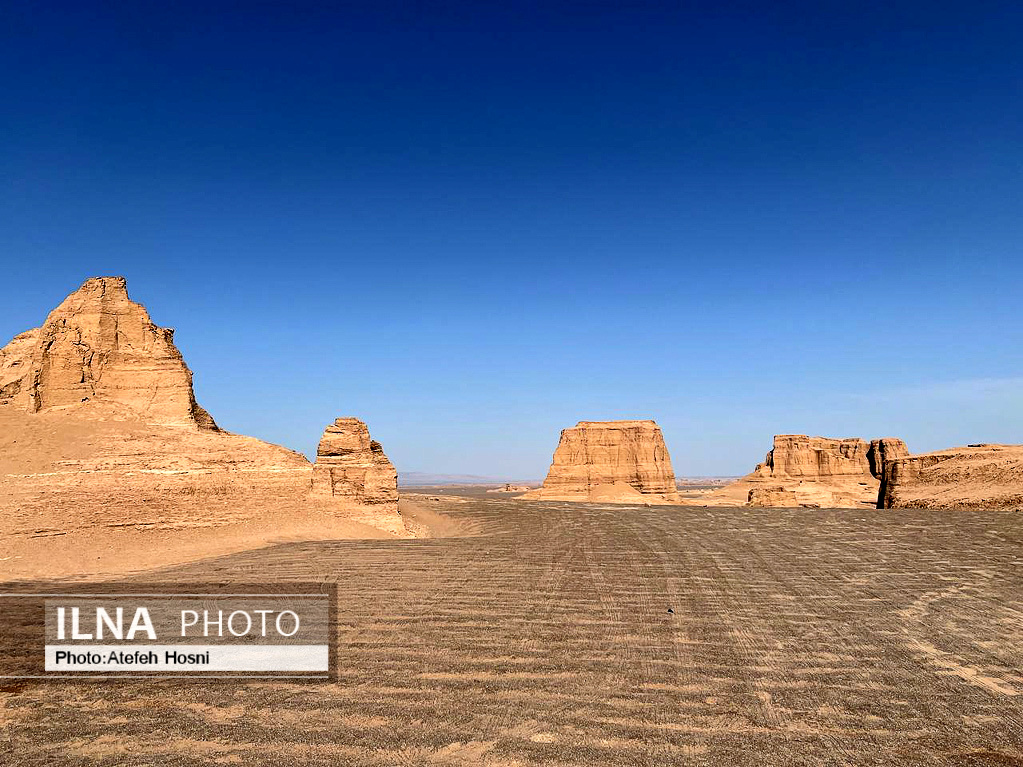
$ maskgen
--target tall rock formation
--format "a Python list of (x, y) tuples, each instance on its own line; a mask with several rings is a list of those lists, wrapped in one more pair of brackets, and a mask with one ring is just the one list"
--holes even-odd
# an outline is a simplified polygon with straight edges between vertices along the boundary
[(22, 333), (0, 351), (0, 404), (19, 406), (32, 413), (89, 402), (109, 404), (125, 410), (152, 424), (187, 425), (214, 431), (218, 428), (208, 413), (198, 405), (193, 394), (192, 375), (173, 342), (173, 330), (156, 326), (143, 306), (128, 299), (124, 277), (102, 277), (89, 279), (50, 313), (42, 327)]
[(700, 502), (709, 505), (737, 505), (836, 508), (859, 508), (876, 506), (885, 463), (908, 452), (901, 439), (881, 438), (870, 442), (857, 438), (832, 438), (790, 434), (774, 436), (772, 449), (752, 473), (734, 483), (701, 498)]
[(878, 508), (1023, 508), (1023, 445), (977, 444), (921, 454), (898, 457), (886, 462), (882, 488), (878, 502)]
[[(223, 432), (194, 400), (191, 374), (174, 344), (171, 331), (154, 325), (145, 309), (128, 298), (123, 278), (91, 278), (52, 311), (40, 327), (21, 334), (0, 350), (0, 549), (0, 558), (32, 577), (47, 570), (47, 556), (66, 573), (88, 573), (111, 553), (126, 562), (207, 556), (282, 539), (301, 540), (366, 536), (370, 525), (381, 535), (406, 535), (402, 517), (396, 511), (394, 470), (366, 434), (364, 444), (374, 469), (360, 472), (329, 432), (321, 448), (322, 461), (338, 463), (337, 491), (356, 495), (374, 505), (339, 503), (330, 496), (312, 492), (314, 466), (301, 454), (251, 437)], [(36, 531), (59, 547), (30, 549), (32, 556), (10, 553), (10, 547), (35, 539)]]
[(652, 420), (627, 421), (581, 421), (574, 427), (563, 430), (548, 473), (542, 487), (524, 494), (521, 498), (536, 499), (632, 503), (678, 503), (679, 496), (669, 455), (659, 426)]
[(885, 464), (889, 461), (909, 455), (908, 449), (904, 441), (898, 438), (886, 437), (872, 440), (867, 456), (871, 473), (877, 478), (883, 480)]
[(359, 504), (372, 505), (393, 505), (397, 511), (397, 472), (385, 454), (379, 442), (371, 439), (366, 424), (357, 418), (338, 418), (326, 428), (317, 450), (317, 457), (313, 469), (313, 488), (315, 492), (336, 497)]
[(872, 475), (880, 481), (877, 504), (877, 508), (884, 508), (883, 500), (887, 492), (890, 478), (890, 461), (909, 455), (908, 448), (903, 440), (889, 437), (872, 440), (870, 449), (867, 453)]

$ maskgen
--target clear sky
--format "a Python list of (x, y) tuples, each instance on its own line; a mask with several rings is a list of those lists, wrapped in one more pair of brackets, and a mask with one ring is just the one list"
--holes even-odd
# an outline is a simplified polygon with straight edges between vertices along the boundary
[(157, 323), (177, 328), (176, 340), (194, 372), (198, 399), (224, 427), (310, 452), (325, 424), (340, 414), (364, 418), (400, 470), (542, 478), (561, 429), (581, 419), (652, 418), (661, 423), (679, 475), (744, 474), (767, 452), (773, 433), (904, 437), (914, 452), (977, 441), (1023, 442), (1023, 7), (1018, 3), (787, 3), (509, 2), (214, 3), (8, 3), (0, 27), (0, 336), (39, 325), (49, 310), (88, 276), (120, 274)]

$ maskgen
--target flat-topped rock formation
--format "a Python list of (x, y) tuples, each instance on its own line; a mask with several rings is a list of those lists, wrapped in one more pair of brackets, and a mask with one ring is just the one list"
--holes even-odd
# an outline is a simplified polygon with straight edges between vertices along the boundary
[(1023, 445), (978, 444), (915, 455), (896, 457), (885, 464), (882, 493), (878, 504), (878, 508), (1023, 508)]
[(531, 499), (636, 503), (678, 503), (679, 497), (670, 458), (659, 426), (653, 420), (631, 420), (627, 421), (581, 421), (574, 427), (563, 430), (547, 476), (541, 488), (526, 493), (520, 498)]
[(371, 439), (366, 424), (357, 418), (338, 418), (327, 427), (318, 445), (316, 462), (313, 468), (313, 489), (320, 493), (361, 504), (391, 506), (397, 511), (397, 472), (385, 454), (379, 442)]
[(832, 438), (803, 435), (775, 435), (772, 449), (750, 474), (719, 490), (705, 495), (699, 502), (711, 505), (732, 505), (743, 504), (766, 507), (788, 507), (853, 508), (876, 507), (885, 463), (908, 453), (904, 441), (894, 438), (880, 438), (870, 442), (857, 438)]
[(754, 474), (765, 477), (822, 479), (829, 477), (870, 475), (870, 468), (867, 456), (870, 444), (859, 438), (838, 439), (800, 435), (775, 435), (773, 445), (763, 461), (755, 467)]
[(42, 327), (22, 333), (0, 351), (0, 403), (17, 405), (32, 413), (89, 402), (109, 404), (129, 410), (149, 423), (192, 426), (216, 431), (216, 423), (194, 398), (192, 375), (173, 341), (173, 330), (155, 325), (142, 305), (129, 300), (124, 277), (102, 277), (89, 279), (50, 313)]

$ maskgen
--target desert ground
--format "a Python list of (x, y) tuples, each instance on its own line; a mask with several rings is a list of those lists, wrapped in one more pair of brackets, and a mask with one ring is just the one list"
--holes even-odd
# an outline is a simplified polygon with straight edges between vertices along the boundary
[[(403, 514), (420, 515), (435, 537), (289, 543), (131, 575), (133, 582), (332, 582), (338, 590), (336, 679), (328, 683), (180, 682), (9, 682), (0, 688), (0, 761), (12, 765), (528, 765), (1023, 765), (1023, 565), (1019, 516), (1011, 511), (845, 510), (606, 506), (550, 502), (523, 503), (477, 490), (408, 496)], [(8, 590), (61, 585), (37, 582), (7, 583)]]

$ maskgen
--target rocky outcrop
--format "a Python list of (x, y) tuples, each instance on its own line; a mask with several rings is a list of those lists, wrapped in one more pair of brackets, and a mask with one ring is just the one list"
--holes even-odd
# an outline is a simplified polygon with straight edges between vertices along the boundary
[(39, 329), (33, 329), (17, 336), (6, 346), (0, 349), (0, 405), (11, 404), (17, 400), (22, 391), (38, 336)]
[(871, 475), (867, 454), (871, 445), (859, 438), (838, 439), (800, 435), (776, 435), (772, 446), (763, 463), (757, 465), (754, 474), (765, 477), (804, 478), (818, 479), (830, 477)]
[(675, 503), (680, 500), (670, 459), (659, 425), (651, 420), (627, 421), (581, 421), (574, 427), (563, 430), (547, 476), (541, 488), (529, 492), (519, 497), (531, 499), (641, 503)]
[(903, 440), (889, 437), (872, 440), (870, 449), (868, 453), (868, 459), (872, 475), (880, 481), (880, 485), (878, 493), (878, 508), (883, 508), (883, 499), (886, 495), (890, 477), (889, 470), (891, 461), (909, 455), (908, 448)]
[(173, 342), (173, 330), (156, 326), (143, 306), (128, 299), (124, 277), (90, 278), (50, 313), (42, 327), (19, 335), (0, 351), (0, 403), (22, 407), (32, 413), (90, 402), (116, 406), (153, 424), (194, 426), (206, 430), (218, 430), (214, 420), (193, 398), (192, 375)]
[(35, 532), (61, 543), (60, 552), (39, 548), (23, 557), (4, 549), (0, 557), (33, 577), (46, 571), (48, 556), (62, 573), (89, 573), (93, 567), (116, 559), (126, 567), (161, 561), (161, 555), (185, 561), (281, 540), (407, 535), (396, 503), (348, 504), (311, 491), (314, 466), (301, 454), (256, 438), (222, 432), (194, 401), (190, 373), (173, 342), (171, 331), (154, 326), (144, 308), (128, 299), (123, 278), (90, 279), (52, 312), (40, 328), (21, 334), (0, 351), (0, 548), (29, 538), (25, 532)]
[(893, 459), (908, 452), (901, 439), (881, 438), (870, 442), (857, 438), (833, 438), (790, 435), (775, 435), (772, 449), (752, 473), (721, 489), (703, 496), (698, 502), (709, 505), (735, 505), (745, 503), (752, 506), (843, 508), (876, 507), (884, 466)]
[(498, 488), (487, 489), (486, 493), (521, 493), (529, 491), (534, 488), (523, 485), (515, 485), (508, 483)]
[(1023, 508), (1023, 445), (976, 444), (928, 453), (894, 458), (885, 464), (883, 486), (878, 503), (878, 508)]
[(763, 486), (750, 488), (747, 495), (747, 505), (751, 507), (786, 507), (793, 508), (800, 505), (794, 490), (788, 490), (780, 486)]
[(887, 437), (872, 440), (867, 456), (871, 473), (875, 478), (882, 479), (884, 475), (884, 465), (889, 461), (909, 455), (908, 448), (902, 439)]
[(372, 505), (392, 505), (397, 512), (397, 472), (384, 453), (381, 444), (371, 439), (366, 424), (357, 418), (337, 418), (325, 431), (317, 449), (317, 457), (313, 469), (313, 491), (359, 504)]

